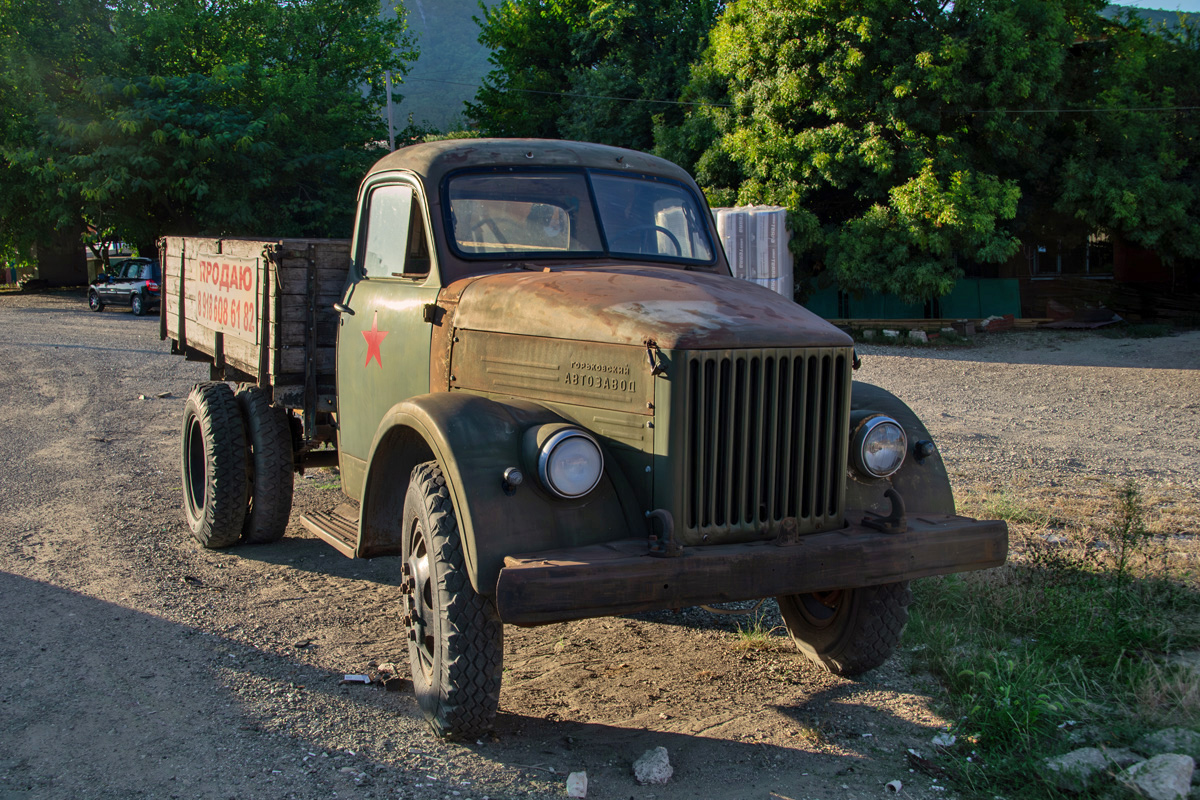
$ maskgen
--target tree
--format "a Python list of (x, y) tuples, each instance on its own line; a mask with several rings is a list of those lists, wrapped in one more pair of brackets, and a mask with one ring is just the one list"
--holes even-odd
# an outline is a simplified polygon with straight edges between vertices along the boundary
[[(7, 174), (26, 188), (55, 187), (62, 206), (99, 230), (137, 243), (143, 252), (152, 251), (157, 237), (166, 233), (346, 236), (351, 228), (354, 195), (361, 175), (387, 144), (381, 109), (384, 71), (402, 75), (415, 53), (404, 31), (403, 18), (380, 19), (376, 0), (298, 0), (281, 4), (267, 0), (153, 0), (127, 0), (112, 7), (93, 4), (95, 25), (109, 33), (114, 59), (91, 63), (37, 98), (43, 109), (35, 124), (4, 130), (0, 148)], [(37, 209), (3, 206), (6, 229), (36, 217)], [(29, 31), (19, 30), (12, 51), (38, 52)], [(4, 75), (26, 78), (21, 67), (10, 59)], [(61, 0), (20, 0), (49, 8)], [(5, 23), (19, 29), (20, 19)]]
[(809, 280), (802, 291), (836, 281), (842, 289), (890, 292), (915, 302), (948, 292), (959, 275), (958, 259), (996, 263), (1013, 255), (1019, 237), (1049, 235), (1081, 242), (1094, 233), (1107, 233), (1156, 250), (1169, 260), (1199, 256), (1198, 114), (1180, 108), (1200, 105), (1200, 37), (1194, 24), (1154, 30), (1133, 15), (1105, 21), (1095, 0), (881, 0), (868, 4), (839, 0), (737, 0), (722, 16), (683, 96), (711, 103), (692, 112), (683, 125), (656, 129), (657, 151), (692, 167), (714, 204), (777, 202), (791, 211), (793, 247)]
[(706, 36), (723, 4), (718, 0), (507, 0), (484, 11), (479, 40), (494, 51), (490, 59), (493, 66), (467, 113), (485, 132), (497, 135), (579, 139), (642, 149), (652, 148), (655, 114), (679, 123), (684, 115), (673, 102), (688, 82), (689, 66), (705, 47)]
[(1054, 209), (1088, 232), (1102, 231), (1158, 253), (1167, 263), (1200, 258), (1200, 112), (1200, 18), (1184, 19), (1176, 27), (1153, 27), (1131, 11), (1118, 21), (1104, 25), (1103, 33), (1074, 64), (1068, 95), (1078, 113), (1064, 113), (1059, 127), (1062, 137), (1072, 145), (1062, 156), (1058, 180), (1053, 189)]
[(44, 137), (57, 125), (58, 113), (69, 106), (77, 85), (89, 75), (112, 69), (119, 61), (119, 44), (111, 29), (111, 16), (104, 4), (90, 0), (12, 0), (0, 6), (0, 222), (0, 252), (10, 259), (30, 253), (39, 242), (44, 248), (55, 240), (59, 231), (77, 232), (83, 225), (80, 194), (76, 187), (57, 180), (57, 158), (45, 146)]
[(694, 84), (724, 83), (731, 107), (702, 109), (715, 138), (695, 164), (699, 177), (719, 200), (778, 203), (790, 209), (796, 251), (815, 277), (827, 270), (845, 289), (889, 291), (914, 301), (947, 293), (959, 275), (957, 257), (993, 263), (1009, 258), (1018, 246), (1009, 226), (1016, 215), (1023, 182), (1040, 169), (1048, 125), (1042, 117), (981, 113), (996, 109), (1044, 110), (1055, 105), (1068, 45), (1075, 39), (1077, 20), (1096, 12), (1099, 2), (1049, 3), (1038, 0), (884, 0), (866, 5), (848, 0), (742, 0), (731, 5), (718, 23)]

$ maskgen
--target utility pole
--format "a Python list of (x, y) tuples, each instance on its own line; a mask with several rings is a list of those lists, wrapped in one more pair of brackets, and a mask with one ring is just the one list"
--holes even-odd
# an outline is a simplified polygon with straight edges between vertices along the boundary
[(388, 130), (389, 152), (394, 152), (395, 148), (394, 119), (392, 96), (391, 72), (389, 70), (385, 75), (386, 101)]

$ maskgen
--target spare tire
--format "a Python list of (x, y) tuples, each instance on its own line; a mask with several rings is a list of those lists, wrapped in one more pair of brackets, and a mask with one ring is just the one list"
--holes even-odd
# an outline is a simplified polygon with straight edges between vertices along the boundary
[(247, 508), (246, 443), (238, 404), (230, 387), (223, 383), (201, 383), (192, 390), (185, 405), (182, 432), (181, 463), (184, 510), (192, 534), (205, 548), (221, 548), (236, 544), (241, 538)]
[(268, 543), (277, 541), (284, 535), (289, 521), (293, 495), (293, 462), (291, 433), (286, 410), (271, 405), (265, 390), (255, 385), (244, 385), (238, 388), (236, 396), (245, 427), (249, 449), (247, 461), (248, 505), (241, 536), (247, 543)]

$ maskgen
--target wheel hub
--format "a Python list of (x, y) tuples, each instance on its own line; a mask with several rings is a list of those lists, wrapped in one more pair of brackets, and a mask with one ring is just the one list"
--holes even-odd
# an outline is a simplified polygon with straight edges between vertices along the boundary
[(432, 587), (430, 557), (423, 533), (419, 529), (414, 531), (411, 553), (405, 565), (408, 575), (402, 584), (406, 600), (406, 620), (409, 626), (409, 637), (413, 644), (421, 670), (428, 677), (433, 673), (434, 639), (429, 623), (432, 617)]
[(814, 627), (819, 628), (827, 627), (833, 623), (842, 604), (845, 596), (845, 590), (839, 589), (823, 592), (817, 592), (806, 594), (800, 596), (798, 606), (801, 613), (807, 622)]

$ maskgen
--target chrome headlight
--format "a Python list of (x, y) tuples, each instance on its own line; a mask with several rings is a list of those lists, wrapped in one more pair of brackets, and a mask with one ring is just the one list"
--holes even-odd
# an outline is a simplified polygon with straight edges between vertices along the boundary
[(858, 426), (851, 443), (851, 455), (856, 469), (870, 476), (879, 478), (886, 477), (896, 472), (903, 464), (907, 448), (907, 438), (903, 427), (893, 419), (882, 414), (869, 417)]
[(599, 445), (587, 432), (577, 428), (563, 427), (542, 440), (538, 448), (538, 473), (543, 486), (557, 496), (569, 499), (581, 497), (592, 491), (599, 482), (603, 472), (603, 458)]

